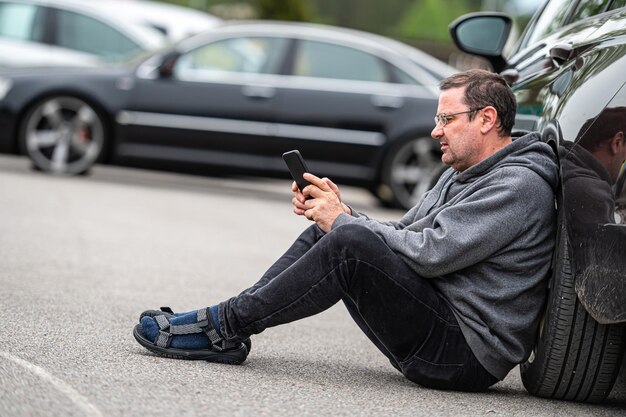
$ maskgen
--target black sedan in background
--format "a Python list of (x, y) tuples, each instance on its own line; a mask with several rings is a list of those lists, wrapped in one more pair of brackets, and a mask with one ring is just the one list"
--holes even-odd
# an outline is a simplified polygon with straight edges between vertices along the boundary
[(454, 69), (416, 49), (390, 39), (366, 33), (320, 25), (260, 22), (233, 23), (185, 40), (166, 50), (124, 67), (92, 69), (49, 68), (0, 72), (0, 152), (26, 153), (40, 171), (69, 175), (87, 172), (96, 161), (198, 173), (259, 175), (289, 178), (280, 154), (291, 149), (300, 149), (312, 172), (345, 183), (367, 188), (388, 204), (410, 207), (441, 173), (440, 150), (430, 136), (437, 104), (438, 80), (453, 73)]

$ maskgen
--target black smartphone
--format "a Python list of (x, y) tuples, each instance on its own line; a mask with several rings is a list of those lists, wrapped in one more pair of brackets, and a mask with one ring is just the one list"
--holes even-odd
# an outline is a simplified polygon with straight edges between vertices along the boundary
[(285, 152), (282, 156), (289, 170), (292, 177), (301, 191), (308, 185), (310, 184), (308, 181), (304, 180), (303, 175), (306, 172), (310, 172), (307, 167), (305, 162), (298, 150), (294, 150)]

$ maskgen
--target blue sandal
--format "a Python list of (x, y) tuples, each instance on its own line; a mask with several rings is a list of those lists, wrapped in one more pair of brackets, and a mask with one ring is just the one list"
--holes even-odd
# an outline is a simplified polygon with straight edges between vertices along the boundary
[[(144, 324), (151, 324), (148, 320), (153, 320), (158, 326), (158, 331), (154, 336), (154, 341), (147, 337), (141, 324), (136, 325), (133, 332), (135, 339), (144, 347), (154, 353), (167, 357), (177, 359), (203, 360), (231, 364), (240, 364), (244, 362), (249, 352), (244, 342), (235, 343), (224, 340), (215, 329), (211, 320), (208, 308), (204, 308), (196, 311), (192, 319), (183, 324), (172, 324), (171, 320), (182, 315), (176, 316), (170, 309), (165, 311), (148, 310), (142, 314), (141, 319)], [(184, 348), (172, 346), (172, 340), (177, 336), (182, 338), (186, 335), (198, 335), (202, 334), (207, 335), (206, 348)], [(184, 315), (190, 316), (190, 312)]]
[[(139, 324), (144, 317), (154, 317), (158, 315), (163, 315), (171, 319), (173, 317), (179, 316), (186, 313), (185, 312), (181, 313), (176, 313), (168, 306), (163, 306), (158, 310), (147, 310), (141, 313), (139, 320)], [(250, 337), (241, 341), (246, 347), (248, 351), (248, 354), (250, 354), (252, 345)]]

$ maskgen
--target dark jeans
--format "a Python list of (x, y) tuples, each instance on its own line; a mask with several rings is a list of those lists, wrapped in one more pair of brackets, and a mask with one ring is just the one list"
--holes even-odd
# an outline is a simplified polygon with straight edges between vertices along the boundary
[(256, 284), (239, 295), (220, 304), (221, 332), (229, 339), (242, 339), (261, 332), (267, 328), (311, 316), (325, 310), (342, 300), (353, 318), (364, 333), (408, 379), (426, 387), (470, 391), (482, 391), (498, 381), (479, 364), (466, 342), (448, 304), (426, 279), (420, 277), (372, 231), (362, 225), (343, 225), (325, 235), (316, 225), (305, 230), (287, 251), (263, 276)]

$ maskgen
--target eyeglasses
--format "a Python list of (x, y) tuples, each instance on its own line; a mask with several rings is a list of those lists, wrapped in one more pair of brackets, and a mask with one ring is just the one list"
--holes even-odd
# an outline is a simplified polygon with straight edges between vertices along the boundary
[(437, 114), (434, 118), (434, 119), (436, 126), (440, 124), (441, 122), (442, 127), (447, 125), (450, 121), (452, 117), (458, 115), (462, 114), (471, 113), (481, 110), (481, 108), (474, 108), (476, 109), (471, 109), (466, 111), (458, 112), (450, 114), (440, 113), (442, 114)]

